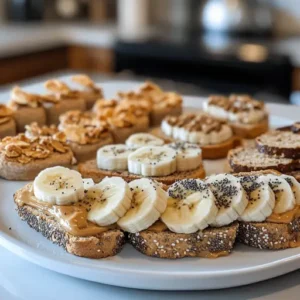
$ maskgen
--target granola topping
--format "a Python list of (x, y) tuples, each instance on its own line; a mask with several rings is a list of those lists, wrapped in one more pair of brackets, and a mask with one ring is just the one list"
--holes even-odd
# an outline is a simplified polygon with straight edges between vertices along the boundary
[(55, 140), (50, 136), (46, 136), (26, 137), (25, 134), (20, 134), (14, 137), (7, 137), (3, 139), (0, 143), (0, 152), (4, 154), (6, 158), (10, 161), (14, 161), (18, 162), (22, 164), (26, 164), (34, 160), (43, 159), (49, 157), (52, 153), (56, 152), (61, 153), (65, 153), (69, 151), (69, 147), (65, 143)]
[(11, 120), (13, 111), (5, 105), (4, 104), (0, 104), (0, 125), (6, 123)]

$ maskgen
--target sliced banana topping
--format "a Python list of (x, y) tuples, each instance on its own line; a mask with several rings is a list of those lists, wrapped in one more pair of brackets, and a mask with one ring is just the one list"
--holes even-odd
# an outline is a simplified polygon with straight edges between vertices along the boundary
[(84, 190), (86, 191), (93, 187), (95, 184), (92, 178), (84, 178), (83, 181)]
[(192, 233), (205, 228), (214, 222), (218, 211), (216, 204), (215, 205), (216, 200), (208, 185), (198, 179), (185, 179), (177, 182), (170, 186), (168, 190), (169, 197), (167, 207), (164, 213), (162, 214), (161, 219), (170, 230), (177, 233)]
[(177, 171), (186, 171), (195, 169), (202, 165), (202, 151), (200, 147), (198, 145), (185, 142), (177, 142), (166, 145), (166, 146), (176, 151), (177, 157), (176, 155), (176, 159)]
[(132, 153), (128, 157), (128, 171), (134, 174), (138, 174), (144, 176), (166, 176), (171, 174), (176, 171), (176, 151), (170, 148), (165, 147), (161, 146), (147, 146), (138, 149)]
[(130, 181), (129, 185), (132, 192), (132, 198), (131, 207), (124, 216), (118, 221), (118, 225), (125, 231), (132, 233), (135, 233), (146, 229), (159, 219), (162, 213), (165, 211), (167, 203), (167, 194), (161, 187), (158, 183), (152, 180), (145, 178)]
[(64, 167), (58, 166), (56, 167), (48, 168), (40, 172), (33, 182), (34, 195), (38, 200), (52, 204), (61, 205), (65, 205), (74, 203), (78, 201), (84, 197), (84, 186), (82, 178), (80, 173), (76, 171)]
[(295, 177), (287, 175), (281, 175), (289, 184), (293, 192), (295, 199), (296, 205), (300, 205), (300, 184), (296, 179)]
[(108, 145), (100, 148), (97, 153), (97, 164), (98, 168), (108, 170), (127, 170), (128, 168), (128, 155), (134, 151), (132, 148), (130, 148), (123, 144), (116, 144), (114, 145)]
[(240, 216), (240, 220), (247, 222), (260, 222), (264, 221), (267, 217), (271, 215), (275, 206), (275, 196), (272, 190), (269, 185), (267, 180), (260, 176), (256, 176), (245, 176), (240, 178), (241, 183), (248, 196), (249, 201), (247, 206), (243, 213)]
[(130, 207), (131, 203), (132, 195), (128, 184), (122, 178), (118, 177), (107, 177), (98, 184), (96, 184), (86, 192), (86, 197), (93, 202), (90, 210), (88, 214), (88, 220), (97, 224), (100, 226), (107, 226), (115, 223), (122, 217), (123, 217)]
[(158, 138), (155, 136), (148, 133), (137, 133), (132, 135), (126, 140), (126, 144), (128, 147), (135, 148), (139, 148), (145, 146), (161, 146), (165, 143), (164, 142), (162, 139)]
[(246, 193), (241, 184), (238, 178), (230, 174), (219, 174), (210, 176), (206, 179), (206, 183), (208, 184), (214, 195), (216, 199), (216, 205), (219, 210), (215, 222), (211, 225), (218, 226), (224, 226), (229, 224), (238, 219), (238, 218), (244, 211), (247, 206), (248, 202), (248, 198)]
[(295, 205), (295, 198), (291, 187), (287, 180), (283, 177), (281, 176), (277, 176), (272, 174), (268, 174), (263, 176), (268, 182), (275, 195), (275, 207), (273, 211), (274, 213), (279, 214), (286, 212), (293, 209)]

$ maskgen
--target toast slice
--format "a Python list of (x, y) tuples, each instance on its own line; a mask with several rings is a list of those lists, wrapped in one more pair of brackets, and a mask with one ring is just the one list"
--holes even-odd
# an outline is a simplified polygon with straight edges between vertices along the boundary
[[(202, 150), (202, 155), (203, 159), (218, 159), (226, 157), (229, 151), (230, 150), (241, 145), (241, 139), (235, 136), (231, 138), (230, 139), (218, 144), (212, 145), (210, 145), (200, 146)], [(176, 140), (169, 136), (165, 135), (159, 127), (158, 127), (151, 130), (150, 133), (162, 139), (167, 143), (171, 143), (175, 141), (177, 141)]]
[(249, 139), (253, 139), (267, 132), (269, 128), (269, 122), (268, 117), (264, 118), (261, 122), (253, 124), (247, 124), (230, 122), (229, 124), (231, 127), (235, 135), (241, 138)]
[(299, 168), (300, 162), (299, 160), (295, 160), (287, 158), (282, 158), (270, 156), (266, 154), (260, 152), (254, 148), (246, 148), (240, 147), (229, 151), (227, 159), (231, 169), (231, 171), (236, 173), (243, 172), (247, 172), (263, 170), (271, 169), (276, 170), (282, 173), (285, 173), (293, 171)]
[[(156, 230), (157, 224), (155, 224), (148, 229), (138, 233), (130, 233), (128, 236), (130, 244), (140, 252), (146, 255), (154, 257), (163, 258), (174, 259), (186, 257), (195, 257), (216, 258), (220, 256), (225, 256), (229, 254), (233, 248), (236, 238), (239, 226), (237, 222), (230, 225), (218, 228), (209, 228), (190, 234), (181, 234), (172, 232), (168, 230)], [(157, 223), (161, 223), (159, 220)]]
[(256, 145), (259, 152), (274, 156), (296, 159), (300, 159), (300, 135), (296, 133), (289, 131), (271, 131), (262, 135), (256, 139)]
[(300, 246), (299, 240), (300, 236), (300, 218), (297, 218), (291, 222), (287, 224), (283, 223), (259, 222), (240, 222), (237, 240), (242, 243), (256, 248), (265, 249), (276, 250), (289, 248), (296, 247)]
[[(89, 161), (82, 163), (78, 165), (78, 171), (82, 174), (83, 178), (91, 178), (97, 183), (103, 179), (108, 176), (113, 176), (122, 177), (125, 181), (129, 182), (136, 179), (142, 178), (143, 176), (138, 175), (130, 173), (127, 171), (113, 171), (101, 169), (100, 170), (97, 166), (96, 160), (89, 160)], [(196, 169), (190, 171), (176, 172), (172, 174), (167, 176), (157, 177), (150, 177), (150, 178), (162, 183), (166, 185), (172, 185), (175, 181), (187, 178), (205, 178), (206, 174), (202, 165)]]
[(76, 236), (69, 233), (63, 229), (57, 220), (38, 209), (28, 205), (21, 205), (15, 201), (16, 205), (16, 209), (21, 219), (27, 223), (32, 228), (54, 243), (64, 248), (68, 253), (82, 257), (100, 259), (118, 254), (122, 249), (125, 242), (125, 235), (120, 229), (113, 229), (91, 236)]

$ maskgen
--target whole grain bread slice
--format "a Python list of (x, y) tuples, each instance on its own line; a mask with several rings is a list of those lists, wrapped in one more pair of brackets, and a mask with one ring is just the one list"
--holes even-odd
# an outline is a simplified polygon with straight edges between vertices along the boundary
[(281, 158), (273, 156), (268, 155), (260, 152), (255, 148), (246, 148), (240, 147), (229, 151), (227, 159), (231, 169), (231, 171), (236, 173), (243, 172), (247, 172), (263, 170), (271, 169), (276, 170), (282, 173), (290, 172), (298, 169), (300, 165), (300, 161), (287, 158)]
[(125, 235), (121, 230), (117, 229), (109, 230), (93, 236), (88, 236), (82, 237), (73, 235), (64, 230), (56, 220), (52, 217), (47, 215), (41, 211), (28, 205), (19, 205), (16, 201), (16, 209), (21, 219), (26, 222), (32, 228), (54, 243), (64, 248), (68, 253), (83, 257), (99, 259), (115, 255), (121, 251), (125, 242)]
[[(200, 146), (202, 150), (202, 155), (203, 159), (218, 159), (226, 157), (228, 153), (228, 151), (236, 147), (240, 146), (242, 142), (240, 138), (235, 136), (233, 136), (233, 137), (219, 144)], [(176, 140), (169, 136), (165, 135), (159, 127), (158, 127), (151, 130), (150, 133), (162, 139), (167, 143), (171, 143), (175, 141), (177, 141)]]
[[(108, 176), (113, 176), (122, 177), (125, 181), (129, 182), (136, 179), (142, 178), (142, 176), (130, 173), (127, 171), (113, 171), (101, 169), (100, 170), (97, 166), (96, 160), (89, 160), (89, 161), (82, 163), (78, 165), (78, 171), (82, 174), (83, 178), (91, 178), (97, 183), (101, 181), (104, 178)], [(176, 172), (170, 175), (166, 176), (158, 177), (160, 176), (154, 177), (148, 177), (162, 183), (166, 185), (172, 185), (175, 181), (187, 178), (205, 178), (205, 171), (202, 165), (196, 169), (190, 171)]]
[(219, 256), (223, 256), (228, 254), (232, 251), (236, 238), (239, 224), (236, 222), (230, 225), (218, 228), (212, 228), (210, 227), (192, 234), (181, 234), (172, 232), (168, 230), (157, 232), (149, 229), (138, 233), (130, 233), (128, 236), (130, 244), (140, 252), (146, 255), (154, 257), (163, 258), (174, 259), (186, 257), (200, 257), (215, 258)]
[(237, 240), (242, 243), (256, 248), (274, 250), (290, 248), (300, 245), (298, 240), (300, 236), (299, 234), (300, 230), (300, 218), (297, 218), (291, 222), (287, 224), (283, 223), (259, 222), (240, 222)]
[(256, 146), (259, 152), (274, 156), (296, 159), (300, 159), (300, 135), (291, 131), (285, 131), (275, 130), (262, 135), (256, 139)]

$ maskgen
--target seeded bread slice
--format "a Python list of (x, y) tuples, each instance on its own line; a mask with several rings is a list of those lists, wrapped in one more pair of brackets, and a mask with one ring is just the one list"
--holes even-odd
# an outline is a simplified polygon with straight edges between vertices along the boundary
[(168, 230), (166, 231), (159, 232), (147, 230), (137, 233), (130, 233), (128, 236), (130, 244), (140, 252), (146, 255), (161, 258), (176, 259), (186, 257), (214, 257), (223, 256), (229, 254), (233, 248), (236, 239), (238, 228), (238, 223), (234, 223), (230, 225), (218, 228), (208, 228), (192, 234), (184, 234), (174, 233)]
[(117, 229), (111, 230), (92, 236), (83, 237), (75, 236), (65, 231), (54, 218), (30, 206), (26, 205), (21, 206), (16, 203), (16, 209), (21, 219), (26, 222), (32, 228), (54, 243), (64, 248), (68, 253), (87, 258), (93, 258), (97, 259), (112, 256), (118, 254), (122, 249), (125, 242), (125, 236), (123, 232)]
[[(228, 151), (232, 149), (241, 145), (241, 139), (235, 136), (221, 143), (212, 145), (200, 146), (202, 150), (202, 155), (203, 159), (218, 159), (226, 157), (228, 153)], [(150, 133), (162, 139), (167, 143), (171, 143), (175, 141), (177, 141), (176, 140), (164, 134), (160, 128), (159, 127), (151, 130)]]
[(229, 164), (231, 168), (231, 171), (236, 173), (243, 172), (247, 172), (263, 170), (271, 169), (276, 170), (282, 173), (290, 172), (299, 168), (300, 162), (299, 160), (295, 160), (287, 158), (282, 158), (270, 156), (266, 154), (260, 152), (254, 148), (244, 148), (240, 147), (229, 151), (227, 159)]
[[(101, 169), (100, 170), (97, 166), (96, 160), (89, 160), (89, 161), (82, 163), (78, 165), (78, 171), (82, 174), (83, 178), (91, 178), (97, 183), (101, 181), (104, 178), (108, 176), (113, 176), (122, 177), (125, 181), (129, 182), (136, 179), (142, 178), (142, 176), (130, 173), (127, 171), (113, 171)], [(172, 185), (175, 181), (187, 178), (205, 178), (205, 171), (202, 165), (196, 169), (190, 171), (176, 172), (168, 176), (156, 177), (148, 177), (153, 179), (166, 185)]]
[(235, 135), (246, 139), (253, 139), (268, 131), (269, 127), (269, 121), (267, 117), (266, 118), (261, 121), (261, 122), (253, 124), (247, 124), (230, 122), (229, 124), (231, 127)]
[(264, 153), (270, 155), (283, 157), (287, 158), (298, 159), (300, 158), (300, 135), (296, 133), (289, 131), (271, 131), (262, 135), (256, 139), (256, 145), (259, 152)]
[(240, 222), (237, 240), (242, 243), (250, 246), (262, 249), (267, 249), (274, 250), (290, 248), (297, 246), (298, 239), (300, 236), (300, 218), (297, 218), (288, 224), (283, 223), (279, 223), (261, 222), (260, 223)]

